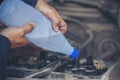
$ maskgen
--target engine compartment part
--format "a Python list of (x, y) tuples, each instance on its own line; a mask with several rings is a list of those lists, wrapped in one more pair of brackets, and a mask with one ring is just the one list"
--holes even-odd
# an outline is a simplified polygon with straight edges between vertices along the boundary
[(120, 73), (120, 69), (119, 68), (120, 64), (120, 60), (118, 60), (117, 63), (106, 72), (105, 75), (102, 76), (101, 80), (120, 80), (120, 75), (119, 77)]
[(58, 79), (69, 80), (68, 76), (72, 76), (73, 80), (76, 78), (78, 80), (83, 78), (83, 79), (87, 77), (95, 79), (99, 79), (101, 75), (103, 75), (107, 70), (108, 69), (104, 62), (93, 60), (93, 57), (91, 56), (87, 57), (87, 59), (81, 59), (83, 60), (77, 59), (68, 59), (65, 57), (66, 58), (61, 58), (61, 56), (56, 55), (51, 52), (43, 51), (41, 51), (40, 55), (35, 57), (30, 57), (28, 56), (26, 60), (26, 62), (24, 61), (26, 64), (22, 65), (20, 61), (21, 61), (25, 60), (23, 58), (19, 59), (17, 60), (19, 60), (17, 64), (17, 65), (13, 63), (14, 64), (9, 64), (8, 69), (8, 77), (19, 78), (30, 79), (34, 78), (32, 79)]
[[(109, 19), (114, 23), (117, 25), (117, 17), (118, 13), (119, 9), (118, 11), (119, 7), (119, 5), (120, 1), (116, 0), (110, 0), (112, 1), (106, 0), (89, 0), (91, 1), (87, 0), (78, 0), (80, 1), (76, 0), (53, 0), (53, 2), (60, 3), (58, 4), (65, 5), (70, 3), (75, 4), (78, 6), (82, 6), (90, 8), (94, 8), (100, 11), (105, 17)], [(68, 9), (71, 10), (73, 9)]]
[(120, 26), (120, 7), (119, 10), (118, 20), (119, 28)]

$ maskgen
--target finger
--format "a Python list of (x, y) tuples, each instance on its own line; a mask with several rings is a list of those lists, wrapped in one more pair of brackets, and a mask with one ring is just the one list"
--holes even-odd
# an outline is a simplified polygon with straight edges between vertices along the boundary
[(66, 27), (60, 27), (60, 31), (64, 34), (66, 31)]
[(32, 22), (30, 22), (28, 23), (22, 27), (20, 27), (20, 30), (21, 28), (24, 33), (25, 34), (31, 32), (35, 26), (36, 25)]
[(59, 28), (59, 24), (60, 22), (59, 18), (55, 15), (56, 14), (52, 12), (52, 15), (49, 15), (48, 17), (52, 22), (53, 30), (57, 32)]
[(67, 24), (62, 18), (60, 25), (61, 26), (66, 28), (67, 30)]
[(53, 29), (54, 31), (58, 31), (59, 29), (60, 19), (58, 15), (56, 13), (52, 7), (51, 6), (51, 10), (46, 14), (45, 14), (52, 22)]
[(65, 33), (67, 30), (67, 26), (66, 22), (62, 19), (61, 15), (53, 8), (53, 10), (59, 19), (60, 20), (58, 26), (61, 26), (59, 27), (62, 33)]
[(63, 30), (59, 30), (63, 33), (61, 34), (65, 34), (66, 31)]
[(59, 26), (60, 22), (59, 18), (56, 16), (52, 17), (52, 15), (50, 19), (52, 20), (52, 25), (55, 32), (57, 32), (59, 30)]
[(64, 34), (67, 30), (67, 25), (62, 25), (64, 26), (60, 26), (60, 31)]
[(19, 41), (14, 43), (13, 42), (11, 48), (15, 48), (19, 47), (24, 46), (30, 42), (26, 39), (28, 38), (22, 37), (24, 38), (19, 39)]
[(60, 31), (63, 33), (61, 34), (65, 34), (66, 31), (64, 29), (60, 29)]
[(53, 27), (57, 28), (57, 31), (60, 27), (60, 25), (62, 21), (62, 18), (60, 14), (53, 8), (52, 8), (54, 13), (56, 14), (56, 18), (60, 21), (59, 22), (55, 24), (53, 21), (53, 25), (55, 25)]
[(57, 32), (59, 29), (59, 21), (52, 21), (52, 25), (55, 32)]

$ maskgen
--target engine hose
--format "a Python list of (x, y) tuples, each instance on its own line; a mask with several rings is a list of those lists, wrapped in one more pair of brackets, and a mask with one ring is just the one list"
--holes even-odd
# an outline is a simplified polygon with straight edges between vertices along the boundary
[(99, 6), (101, 6), (98, 2), (94, 2), (87, 0), (64, 0), (64, 3), (72, 3), (84, 6), (89, 7), (95, 8)]
[(57, 60), (53, 62), (44, 67), (38, 71), (36, 72), (34, 72), (29, 75), (25, 76), (25, 80), (26, 79), (34, 78), (41, 77), (50, 73), (54, 71), (57, 67), (61, 65), (61, 62), (58, 60)]
[(119, 45), (118, 41), (114, 40), (116, 39), (109, 39), (109, 38), (102, 40), (98, 45), (98, 50), (99, 54), (104, 54), (97, 57), (102, 58), (107, 58), (111, 55), (115, 53), (117, 50), (118, 47), (119, 49)]
[(92, 31), (88, 28), (88, 26), (84, 24), (80, 21), (77, 19), (66, 16), (62, 16), (63, 18), (63, 19), (74, 22), (78, 24), (80, 24), (78, 25), (84, 29), (86, 34), (88, 34), (89, 37), (88, 38), (84, 43), (80, 45), (80, 48), (84, 48), (85, 47), (92, 41), (94, 36), (93, 35)]
[(100, 11), (104, 16), (110, 20), (116, 25), (118, 25), (117, 21), (117, 17), (112, 14), (108, 9), (103, 7), (101, 3), (95, 2), (91, 2), (88, 0), (64, 0), (64, 4), (68, 3), (72, 3), (73, 5), (73, 3), (79, 5), (86, 6), (84, 7), (94, 8)]
[(120, 7), (119, 9), (118, 18), (118, 23), (120, 29)]

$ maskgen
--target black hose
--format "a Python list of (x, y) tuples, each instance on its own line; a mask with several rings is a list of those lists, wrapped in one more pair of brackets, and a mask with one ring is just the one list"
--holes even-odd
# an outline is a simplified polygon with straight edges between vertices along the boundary
[(64, 19), (70, 21), (74, 22), (78, 24), (80, 24), (78, 25), (84, 29), (86, 34), (88, 34), (89, 37), (88, 38), (84, 43), (80, 45), (80, 48), (84, 48), (85, 47), (92, 41), (94, 36), (93, 35), (92, 31), (88, 28), (88, 26), (84, 24), (80, 21), (77, 19), (65, 16), (63, 16)]
[(71, 3), (83, 6), (91, 8), (94, 8), (100, 11), (105, 17), (111, 21), (116, 25), (118, 25), (117, 18), (117, 17), (110, 12), (111, 11), (106, 8), (102, 6), (103, 5), (97, 2), (88, 1), (84, 0), (64, 0), (64, 4), (69, 3)]

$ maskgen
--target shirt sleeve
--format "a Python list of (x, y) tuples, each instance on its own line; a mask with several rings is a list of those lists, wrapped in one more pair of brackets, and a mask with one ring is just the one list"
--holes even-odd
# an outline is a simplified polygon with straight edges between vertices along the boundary
[(37, 3), (38, 0), (23, 0), (24, 2), (32, 6), (33, 7), (35, 7)]
[(4, 0), (0, 0), (0, 5), (3, 1)]
[(6, 71), (7, 73), (6, 69), (7, 57), (9, 47), (10, 49), (11, 44), (10, 40), (7, 38), (1, 35), (0, 36), (0, 79), (5, 80), (6, 80)]
[(0, 35), (0, 52), (4, 52), (8, 49), (10, 48), (11, 44), (10, 40), (6, 37), (2, 35)]

